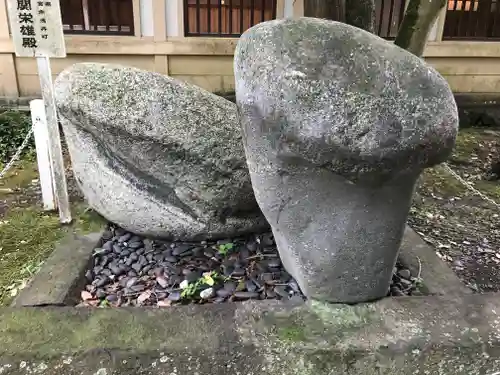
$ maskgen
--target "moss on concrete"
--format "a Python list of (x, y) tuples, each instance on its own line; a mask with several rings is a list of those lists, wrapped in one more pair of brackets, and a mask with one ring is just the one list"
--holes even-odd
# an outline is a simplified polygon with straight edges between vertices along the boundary
[(150, 315), (147, 309), (132, 312), (125, 309), (90, 309), (60, 308), (56, 309), (20, 308), (0, 311), (0, 337), (2, 337), (2, 345), (0, 349), (0, 356), (18, 356), (24, 354), (36, 353), (40, 357), (50, 358), (55, 355), (83, 352), (98, 348), (129, 350), (137, 349), (141, 352), (166, 349), (173, 351), (186, 349), (199, 350), (219, 346), (219, 335), (222, 325), (218, 326), (201, 316), (191, 316), (179, 310), (177, 314), (164, 314), (160, 322), (154, 314)]
[(99, 231), (105, 222), (101, 217), (93, 212), (85, 212), (86, 205), (80, 204), (74, 206), (72, 210), (74, 221), (72, 225), (66, 226), (60, 225), (57, 213), (47, 213), (36, 207), (15, 208), (8, 211), (0, 221), (0, 305), (7, 305), (18, 292), (37, 271), (43, 262), (55, 247), (56, 243), (67, 234), (71, 232), (82, 234)]

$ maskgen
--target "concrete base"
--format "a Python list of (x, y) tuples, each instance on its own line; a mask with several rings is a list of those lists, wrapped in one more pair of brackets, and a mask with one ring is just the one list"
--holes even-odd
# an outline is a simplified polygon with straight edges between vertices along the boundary
[(493, 375), (500, 370), (500, 300), (497, 295), (469, 295), (461, 298), (448, 296), (387, 299), (375, 303), (352, 306), (313, 303), (296, 307), (275, 302), (250, 302), (203, 306), (178, 307), (163, 309), (137, 309), (7, 308), (0, 310), (0, 373), (17, 375), (30, 373), (76, 375), (134, 374), (219, 375), (263, 375), (267, 374), (328, 375), (335, 374), (358, 375), (408, 375), (421, 374), (444, 375)]
[(485, 295), (471, 295), (454, 274), (412, 230), (407, 227), (399, 261), (411, 268), (421, 269), (425, 291), (435, 296), (386, 298), (374, 303), (354, 305), (329, 305), (312, 301), (305, 304), (294, 305), (273, 301), (254, 301), (213, 305), (194, 305), (161, 309), (122, 308), (118, 309), (80, 308), (47, 305), (75, 303), (78, 288), (94, 247), (99, 244), (100, 233), (82, 237), (72, 237), (61, 243), (27, 289), (15, 301), (16, 306), (40, 306), (0, 309), (0, 374), (101, 375), (157, 374), (162, 375), (290, 375), (417, 375), (493, 375), (500, 371), (500, 299), (497, 294)]
[[(13, 303), (14, 307), (29, 306), (66, 305), (77, 305), (80, 291), (85, 286), (84, 274), (91, 260), (91, 255), (94, 248), (100, 246), (102, 231), (84, 236), (71, 235), (59, 244), (44, 265), (42, 269), (33, 279), (28, 286), (18, 296)], [(423, 280), (421, 290), (425, 295), (459, 295), (471, 293), (470, 291), (435, 253), (433, 248), (426, 244), (411, 228), (407, 227), (404, 235), (399, 257), (399, 261), (416, 275), (420, 272), (420, 276)]]

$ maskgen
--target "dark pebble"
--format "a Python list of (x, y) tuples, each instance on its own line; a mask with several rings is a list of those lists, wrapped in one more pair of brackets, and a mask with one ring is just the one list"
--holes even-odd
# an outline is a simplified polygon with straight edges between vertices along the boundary
[(225, 282), (223, 288), (231, 293), (232, 293), (236, 290), (237, 286), (236, 283), (230, 281), (226, 281), (228, 282)]
[(143, 246), (143, 243), (141, 242), (132, 242), (128, 244), (128, 247), (131, 249), (137, 249)]
[(126, 287), (129, 280), (130, 280), (129, 277), (125, 276), (125, 277), (120, 278), (118, 282), (121, 287), (124, 288)]
[(142, 267), (143, 266), (139, 263), (133, 263), (131, 266), (135, 272), (140, 272), (140, 271)]
[(137, 273), (133, 270), (129, 270), (127, 274), (128, 277), (136, 277), (137, 275)]
[(94, 277), (101, 273), (104, 267), (99, 266), (95, 266), (93, 269)]
[(185, 278), (189, 283), (194, 282), (199, 279), (202, 275), (201, 273), (197, 271), (192, 271), (194, 272), (191, 272), (186, 275), (185, 274)]
[(175, 302), (180, 300), (181, 298), (181, 292), (177, 291), (173, 291), (175, 292), (170, 293), (168, 297), (169, 300)]
[(152, 240), (148, 239), (144, 239), (143, 242), (144, 246), (146, 251), (153, 250), (154, 248), (154, 244)]
[(275, 299), (276, 297), (276, 293), (271, 289), (268, 290), (267, 289), (265, 293), (266, 297), (266, 298), (271, 299)]
[(163, 300), (167, 298), (168, 294), (169, 293), (163, 292), (155, 292), (157, 300)]
[(405, 279), (410, 279), (411, 275), (411, 272), (407, 269), (400, 269), (397, 274), (402, 278)]
[(133, 285), (129, 288), (130, 290), (131, 291), (136, 293), (141, 292), (146, 289), (146, 286), (142, 284), (137, 284)]
[(104, 231), (104, 232), (102, 236), (103, 240), (104, 240), (108, 241), (109, 240), (113, 237), (113, 233), (109, 230), (108, 230)]
[(153, 264), (149, 264), (145, 266), (141, 269), (142, 274), (146, 274), (147, 273), (151, 270), (152, 270), (154, 265)]
[(197, 257), (202, 256), (204, 252), (204, 248), (202, 247), (196, 247), (192, 249), (192, 254)]
[(281, 262), (279, 258), (272, 258), (267, 261), (267, 266), (270, 268), (277, 268), (281, 267)]
[(103, 257), (102, 255), (100, 262), (100, 266), (104, 267), (108, 264), (110, 259), (109, 258), (108, 256), (104, 255)]
[(114, 245), (113, 241), (107, 241), (107, 242), (103, 244), (102, 248), (108, 251), (112, 251), (113, 249), (113, 245)]
[(127, 233), (123, 228), (117, 227), (119, 228), (115, 228), (114, 232), (115, 236), (118, 236), (119, 237)]
[(118, 266), (114, 264), (110, 264), (109, 267), (109, 268), (113, 275), (119, 276), (126, 272), (125, 271), (125, 270)]
[(261, 279), (267, 284), (272, 284), (273, 282), (273, 275), (270, 273), (265, 273), (261, 274)]
[(145, 249), (144, 248), (140, 248), (136, 250), (135, 249), (135, 254), (140, 255), (144, 254), (145, 253)]
[(121, 246), (117, 245), (118, 244), (114, 244), (113, 247), (113, 252), (117, 254), (120, 254), (122, 250)]
[(214, 299), (213, 303), (217, 304), (225, 302), (225, 298), (223, 297), (216, 297), (218, 298)]
[(274, 244), (274, 242), (273, 235), (270, 233), (268, 234), (263, 235), (261, 242), (265, 247), (268, 246), (273, 246)]
[(120, 254), (120, 257), (128, 257), (131, 253), (131, 251), (127, 249), (123, 249)]
[(186, 251), (185, 251), (179, 255), (180, 257), (185, 259), (187, 261), (188, 259), (186, 258), (193, 255), (193, 251), (192, 250), (188, 250)]
[(246, 288), (246, 290), (250, 292), (255, 292), (257, 290), (257, 286), (250, 280), (248, 280), (245, 282)]
[(208, 258), (211, 258), (215, 256), (215, 252), (210, 249), (205, 249), (203, 254)]
[(259, 293), (253, 292), (235, 292), (234, 295), (235, 298), (240, 300), (253, 299), (259, 298)]
[(297, 282), (293, 280), (289, 282), (288, 285), (291, 289), (292, 290), (296, 293), (300, 293), (300, 289), (297, 283), (295, 283)]
[(283, 270), (282, 270), (279, 277), (280, 279), (283, 283), (287, 283), (293, 280), (291, 276), (287, 271)]
[(285, 287), (283, 286), (276, 286), (274, 289), (274, 291), (275, 293), (283, 298), (284, 298), (288, 299), (290, 296)]
[(127, 233), (123, 235), (118, 238), (118, 242), (121, 243), (128, 241), (132, 236), (132, 234), (131, 233)]
[(232, 266), (230, 267), (224, 267), (224, 271), (223, 272), (224, 276), (228, 276), (226, 277), (232, 276), (234, 269)]
[(91, 270), (87, 270), (85, 274), (85, 278), (90, 282), (92, 282), (94, 278), (94, 275), (92, 271)]
[(249, 251), (254, 252), (258, 249), (258, 245), (255, 241), (251, 241), (247, 243), (246, 246)]
[(111, 294), (106, 296), (106, 300), (111, 303), (115, 302), (119, 299), (118, 298), (116, 294)]
[(125, 287), (129, 288), (136, 284), (137, 284), (138, 280), (138, 278), (137, 277), (133, 277), (129, 279), (128, 279), (125, 285)]
[(152, 253), (147, 253), (145, 257), (148, 262), (151, 262), (153, 260), (154, 254)]
[(212, 269), (213, 268), (208, 265), (203, 263), (203, 264), (198, 265), (198, 269), (203, 272), (211, 271)]
[(187, 244), (180, 244), (175, 247), (172, 252), (172, 255), (176, 256), (184, 253), (191, 249), (194, 246)]
[(165, 261), (172, 263), (175, 263), (179, 260), (174, 256), (166, 256), (165, 259)]
[(232, 295), (232, 292), (228, 290), (224, 289), (220, 289), (216, 291), (217, 296), (219, 297), (226, 298)]
[(94, 283), (95, 287), (100, 288), (106, 285), (110, 282), (110, 280), (107, 276), (103, 276), (99, 278), (95, 280), (94, 279)]
[(105, 268), (101, 271), (101, 275), (105, 275), (105, 276), (109, 277), (114, 274), (113, 273), (110, 269), (106, 268)]
[(146, 265), (148, 262), (148, 261), (144, 255), (140, 255), (138, 260), (137, 262), (142, 265)]
[(162, 267), (158, 267), (154, 268), (154, 275), (157, 276), (162, 276), (164, 273), (164, 268)]
[(244, 248), (242, 248), (239, 252), (239, 256), (241, 260), (246, 261), (247, 258), (250, 257), (250, 253), (248, 249)]
[(162, 254), (156, 254), (153, 256), (153, 260), (156, 262), (160, 262), (163, 261), (164, 258)]
[(391, 287), (390, 290), (390, 294), (393, 296), (405, 296), (405, 292), (404, 294), (399, 288), (395, 287)]
[(104, 299), (106, 297), (106, 293), (105, 291), (101, 289), (97, 289), (95, 294), (98, 299)]
[(130, 259), (134, 262), (138, 260), (139, 258), (139, 257), (136, 253), (132, 253), (129, 255), (129, 259)]
[(129, 258), (126, 259), (125, 264), (130, 267), (134, 262), (134, 260), (133, 259), (129, 257)]
[(171, 285), (177, 285), (181, 283), (184, 279), (179, 275), (171, 275), (169, 279)]

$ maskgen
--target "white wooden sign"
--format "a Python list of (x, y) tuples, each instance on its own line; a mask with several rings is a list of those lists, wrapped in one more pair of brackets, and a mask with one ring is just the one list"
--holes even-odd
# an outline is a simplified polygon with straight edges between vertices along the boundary
[(66, 57), (66, 53), (59, 0), (7, 0), (12, 37), (14, 43), (16, 56), (21, 57)]

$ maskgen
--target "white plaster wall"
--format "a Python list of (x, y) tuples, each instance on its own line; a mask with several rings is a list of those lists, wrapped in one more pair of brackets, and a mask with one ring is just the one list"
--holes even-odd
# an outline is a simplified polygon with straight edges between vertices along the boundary
[(153, 9), (152, 0), (140, 0), (140, 18), (141, 32), (141, 36), (154, 36), (153, 13)]

